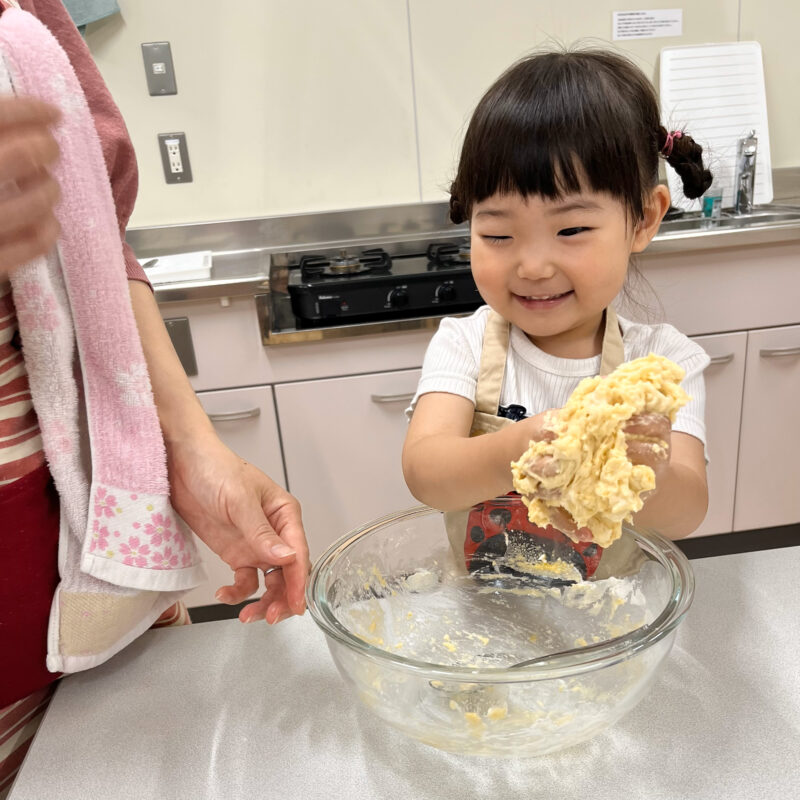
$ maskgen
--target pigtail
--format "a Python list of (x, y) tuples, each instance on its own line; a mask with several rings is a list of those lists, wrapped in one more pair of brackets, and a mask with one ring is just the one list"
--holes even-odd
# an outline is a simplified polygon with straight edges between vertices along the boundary
[(690, 199), (698, 198), (711, 186), (713, 178), (712, 174), (705, 166), (702, 158), (703, 148), (682, 130), (668, 132), (664, 127), (660, 127), (658, 135), (659, 151), (666, 161), (678, 174), (682, 180), (684, 195)]

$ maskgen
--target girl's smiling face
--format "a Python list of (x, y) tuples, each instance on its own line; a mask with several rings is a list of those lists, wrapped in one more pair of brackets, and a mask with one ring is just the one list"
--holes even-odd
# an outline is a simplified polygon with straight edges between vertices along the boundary
[(664, 186), (654, 188), (643, 221), (633, 224), (622, 202), (608, 194), (588, 191), (553, 199), (517, 194), (496, 194), (473, 205), (471, 220), (471, 261), (474, 280), (485, 302), (506, 319), (523, 330), (538, 348), (553, 355), (569, 358), (586, 358), (599, 354), (602, 341), (601, 321), (604, 309), (612, 302), (623, 286), (631, 254), (643, 250), (655, 234), (669, 203), (669, 194)]

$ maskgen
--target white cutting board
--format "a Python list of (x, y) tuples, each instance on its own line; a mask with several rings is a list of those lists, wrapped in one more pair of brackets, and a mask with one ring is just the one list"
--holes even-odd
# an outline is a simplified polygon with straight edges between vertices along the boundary
[[(722, 188), (723, 207), (733, 206), (733, 186), (735, 175), (737, 140), (755, 130), (758, 141), (754, 203), (770, 203), (773, 198), (772, 177), (765, 87), (761, 47), (756, 41), (663, 48), (660, 55), (660, 99), (663, 124), (670, 129), (685, 129), (704, 149), (704, 159)], [(684, 199), (680, 177), (668, 166), (666, 171), (674, 206), (696, 210), (701, 202)]]
[(194, 252), (176, 254), (140, 260), (140, 264), (144, 267), (145, 273), (152, 284), (187, 281), (192, 280), (206, 280), (210, 278), (212, 265), (212, 251), (198, 251)]

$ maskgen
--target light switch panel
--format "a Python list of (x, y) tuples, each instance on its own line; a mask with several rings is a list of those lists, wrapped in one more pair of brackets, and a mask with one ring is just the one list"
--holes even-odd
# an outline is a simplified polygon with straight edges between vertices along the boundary
[(175, 75), (170, 46), (170, 42), (151, 42), (141, 44), (149, 93), (152, 96), (177, 94)]

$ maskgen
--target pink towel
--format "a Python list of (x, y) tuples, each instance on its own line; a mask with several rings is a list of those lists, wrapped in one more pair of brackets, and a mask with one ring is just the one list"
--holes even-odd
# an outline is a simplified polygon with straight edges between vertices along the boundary
[[(101, 148), (85, 98), (64, 51), (44, 26), (29, 13), (10, 8), (0, 16), (0, 50), (6, 80), (17, 94), (33, 96), (59, 107), (64, 116), (55, 133), (62, 155), (54, 172), (63, 192), (56, 211), (62, 230), (57, 251), (18, 270), (12, 279), (25, 360), (46, 454), (62, 503), (61, 578), (51, 621), (51, 670), (92, 666), (144, 628), (177, 598), (175, 593), (196, 586), (204, 577), (190, 531), (170, 506), (165, 451), (145, 361), (132, 311), (112, 196)], [(83, 640), (88, 631), (79, 631), (78, 654), (56, 642), (65, 635), (66, 620), (86, 619), (87, 629), (98, 614), (108, 626), (109, 607), (85, 610), (87, 594), (125, 598), (130, 631), (113, 633), (121, 638), (101, 651)], [(80, 608), (64, 609), (65, 595), (80, 595)], [(65, 662), (65, 649), (78, 658)]]

